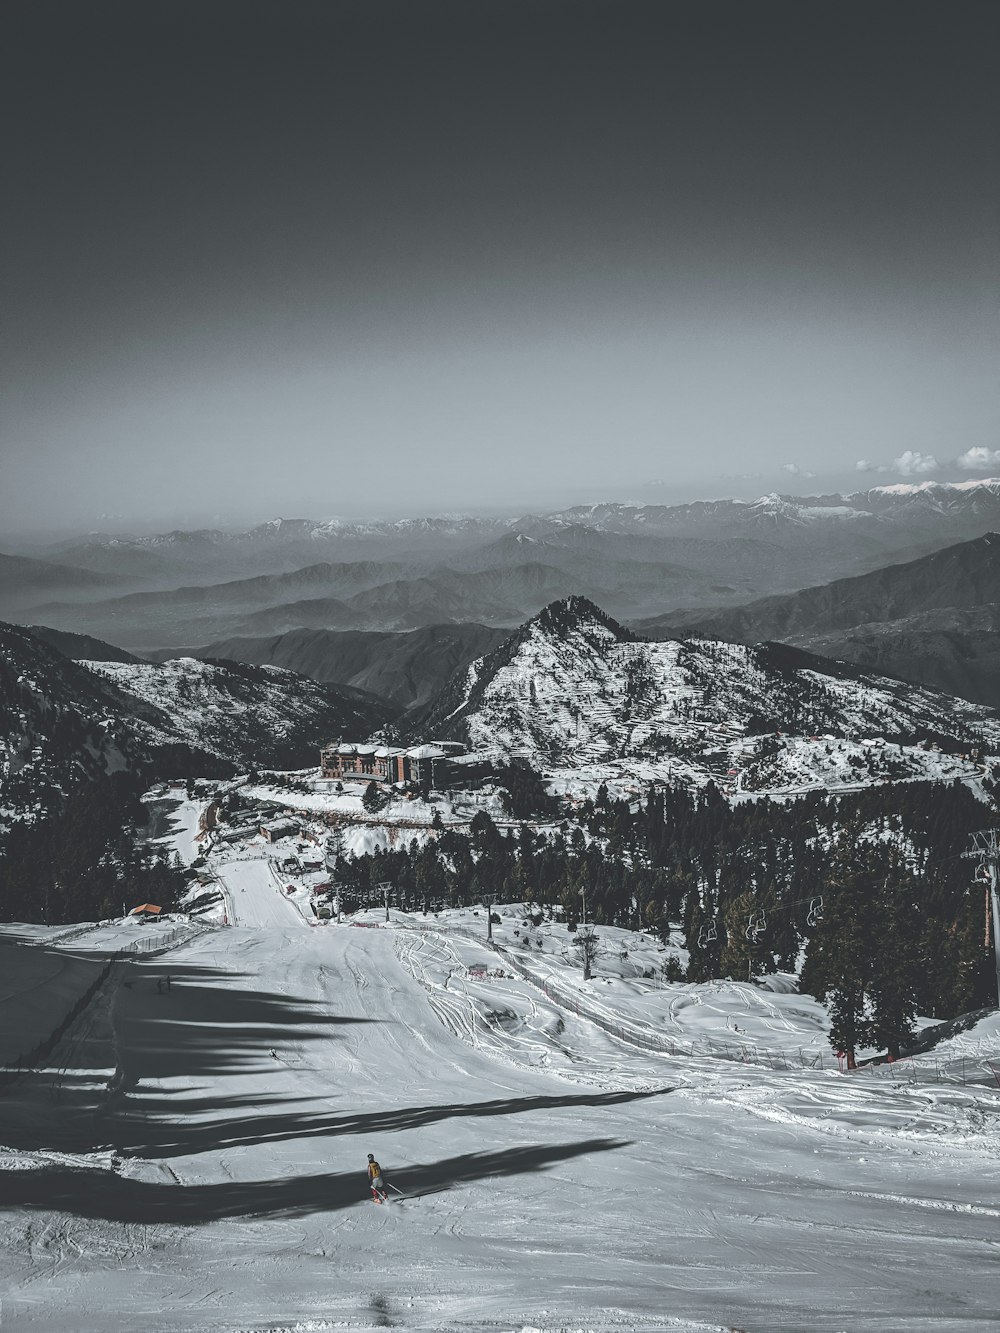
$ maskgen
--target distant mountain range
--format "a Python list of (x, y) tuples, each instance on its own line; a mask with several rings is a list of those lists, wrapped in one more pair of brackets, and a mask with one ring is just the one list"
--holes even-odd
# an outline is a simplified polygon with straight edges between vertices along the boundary
[(511, 519), (459, 515), (358, 523), (279, 518), (239, 533), (210, 529), (134, 537), (99, 533), (45, 550), (44, 557), (68, 566), (145, 581), (197, 572), (201, 581), (217, 582), (222, 576), (288, 572), (323, 561), (336, 562), (392, 558), (411, 562), (422, 553), (445, 564), (461, 553), (513, 534), (546, 540), (562, 529), (575, 528), (611, 535), (718, 538), (760, 536), (771, 542), (776, 535), (794, 538), (795, 530), (833, 523), (871, 534), (876, 548), (891, 526), (949, 541), (969, 536), (968, 525), (1000, 526), (1000, 480), (990, 479), (948, 484), (931, 482), (884, 486), (851, 494), (810, 496), (766, 495), (754, 501), (720, 500), (669, 506), (606, 503)]
[[(285, 519), (238, 534), (209, 531), (133, 539), (99, 538), (57, 552), (64, 562), (76, 561), (80, 576), (138, 580), (140, 591), (95, 601), (92, 585), (57, 598), (29, 597), (31, 618), (55, 628), (94, 635), (133, 650), (146, 650), (235, 637), (275, 637), (296, 629), (398, 631), (445, 623), (475, 622), (512, 628), (553, 599), (583, 594), (624, 620), (663, 616), (697, 608), (706, 613), (914, 558), (1000, 527), (1000, 481), (883, 487), (849, 496), (766, 496), (752, 503), (730, 500), (675, 506), (600, 505), (517, 519), (441, 518), (370, 524), (340, 524)], [(183, 587), (168, 586), (181, 570), (187, 576)]]
[(1000, 704), (1000, 536), (995, 532), (908, 562), (782, 596), (766, 598), (724, 611), (674, 613), (639, 622), (635, 628), (654, 638), (701, 636), (747, 643), (773, 639), (804, 647), (827, 656), (881, 670), (996, 707)]
[(0, 608), (8, 614), (37, 602), (41, 598), (59, 596), (89, 597), (107, 595), (108, 591), (120, 585), (120, 581), (114, 576), (95, 573), (87, 569), (14, 555), (0, 553)]

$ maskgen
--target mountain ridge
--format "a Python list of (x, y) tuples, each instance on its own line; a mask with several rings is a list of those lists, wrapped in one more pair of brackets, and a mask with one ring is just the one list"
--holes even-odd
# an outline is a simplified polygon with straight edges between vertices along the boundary
[(38, 817), (57, 806), (73, 789), (123, 770), (176, 775), (231, 772), (234, 764), (285, 766), (314, 762), (316, 747), (342, 730), (367, 732), (390, 721), (397, 710), (358, 691), (323, 685), (278, 668), (177, 660), (167, 664), (74, 661), (22, 627), (0, 623), (0, 825)]
[[(1000, 719), (992, 710), (775, 642), (749, 646), (711, 641), (650, 641), (637, 637), (585, 599), (573, 598), (546, 608), (498, 647), (457, 674), (427, 706), (404, 719), (400, 734), (455, 740), (505, 759), (526, 759), (569, 782), (580, 768), (630, 774), (633, 781), (740, 782), (742, 790), (801, 786), (805, 778), (819, 786), (826, 771), (832, 783), (862, 785), (892, 777), (925, 776), (952, 768), (975, 781), (976, 763), (956, 756), (981, 749), (1000, 750)], [(816, 741), (828, 735), (825, 752)]]
[[(746, 643), (773, 638), (868, 666), (878, 665), (896, 675), (957, 693), (978, 702), (1000, 706), (1000, 680), (995, 668), (999, 653), (993, 638), (1000, 615), (1000, 534), (992, 532), (912, 561), (889, 565), (880, 570), (787, 594), (761, 599), (738, 608), (706, 612), (682, 611), (635, 622), (636, 629), (653, 637), (702, 636)], [(980, 619), (963, 627), (955, 612), (982, 610)]]

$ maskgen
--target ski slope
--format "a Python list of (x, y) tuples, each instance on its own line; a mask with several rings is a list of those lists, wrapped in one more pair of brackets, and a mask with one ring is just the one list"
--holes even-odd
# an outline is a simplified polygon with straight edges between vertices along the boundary
[[(462, 948), (444, 932), (309, 925), (261, 859), (219, 863), (234, 925), (210, 930), (160, 958), (126, 963), (58, 1049), (51, 1065), (7, 1089), (0, 1120), (0, 1277), (5, 1331), (371, 1329), (522, 1331), (526, 1329), (962, 1330), (997, 1327), (1000, 1244), (1000, 1096), (983, 1089), (867, 1087), (841, 1076), (644, 1055), (574, 1016), (550, 1011), (519, 982), (489, 1000), (463, 980)], [(364, 1175), (369, 1151), (406, 1196), (383, 1207), (369, 1202)], [(535, 1006), (526, 1025), (504, 1024), (501, 1009)]]

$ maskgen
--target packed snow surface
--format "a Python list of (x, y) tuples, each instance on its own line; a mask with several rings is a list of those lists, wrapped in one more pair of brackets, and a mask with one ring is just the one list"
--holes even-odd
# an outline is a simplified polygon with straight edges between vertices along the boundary
[[(482, 910), (409, 917), (368, 911), (349, 924), (315, 925), (300, 885), (283, 883), (269, 848), (215, 849), (208, 858), (228, 926), (182, 925), (188, 940), (154, 956), (123, 961), (45, 1065), (7, 1087), (0, 1123), (0, 1275), (6, 1328), (93, 1331), (346, 1329), (595, 1330), (985, 1329), (995, 1319), (1000, 1129), (1000, 1097), (982, 1053), (1000, 1040), (997, 1024), (962, 1036), (974, 1079), (949, 1080), (935, 1052), (898, 1070), (848, 1076), (792, 1058), (774, 1068), (747, 1049), (747, 1059), (645, 1052), (587, 1018), (588, 1006), (708, 1050), (712, 1042), (820, 1050), (824, 1014), (780, 977), (768, 989), (724, 983), (694, 988), (662, 980), (667, 950), (654, 937), (605, 929), (594, 981), (582, 983), (568, 931), (507, 908), (495, 930), (503, 955), (486, 948)], [(59, 974), (60, 960), (78, 956), (87, 932), (9, 931), (7, 943), (24, 954), (16, 990)], [(384, 1206), (369, 1200), (364, 1167), (372, 1151), (399, 1192)], [(136, 926), (108, 924), (93, 934), (108, 951), (136, 936)], [(546, 979), (577, 988), (581, 1013), (545, 994)], [(531, 982), (509, 965), (530, 958)]]

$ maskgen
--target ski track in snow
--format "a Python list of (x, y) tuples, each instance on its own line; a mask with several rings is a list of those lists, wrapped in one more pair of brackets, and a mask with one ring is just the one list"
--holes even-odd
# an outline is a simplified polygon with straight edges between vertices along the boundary
[[(218, 1330), (226, 1333), (389, 1328), (535, 1333), (575, 1330), (951, 1330), (996, 1327), (998, 1140), (1000, 1097), (986, 1089), (868, 1085), (827, 1072), (787, 1071), (646, 1054), (629, 1047), (515, 979), (468, 977), (484, 946), (447, 931), (310, 926), (265, 859), (214, 858), (232, 921), (158, 957), (127, 964), (100, 1006), (88, 1007), (46, 1067), (8, 1088), (0, 1123), (0, 1276), (5, 1330)], [(378, 1207), (369, 1202), (364, 1166), (371, 1150), (406, 1197)], [(784, 997), (754, 991), (741, 1000), (781, 1030)], [(612, 1010), (626, 990), (604, 987), (600, 1002)]]

